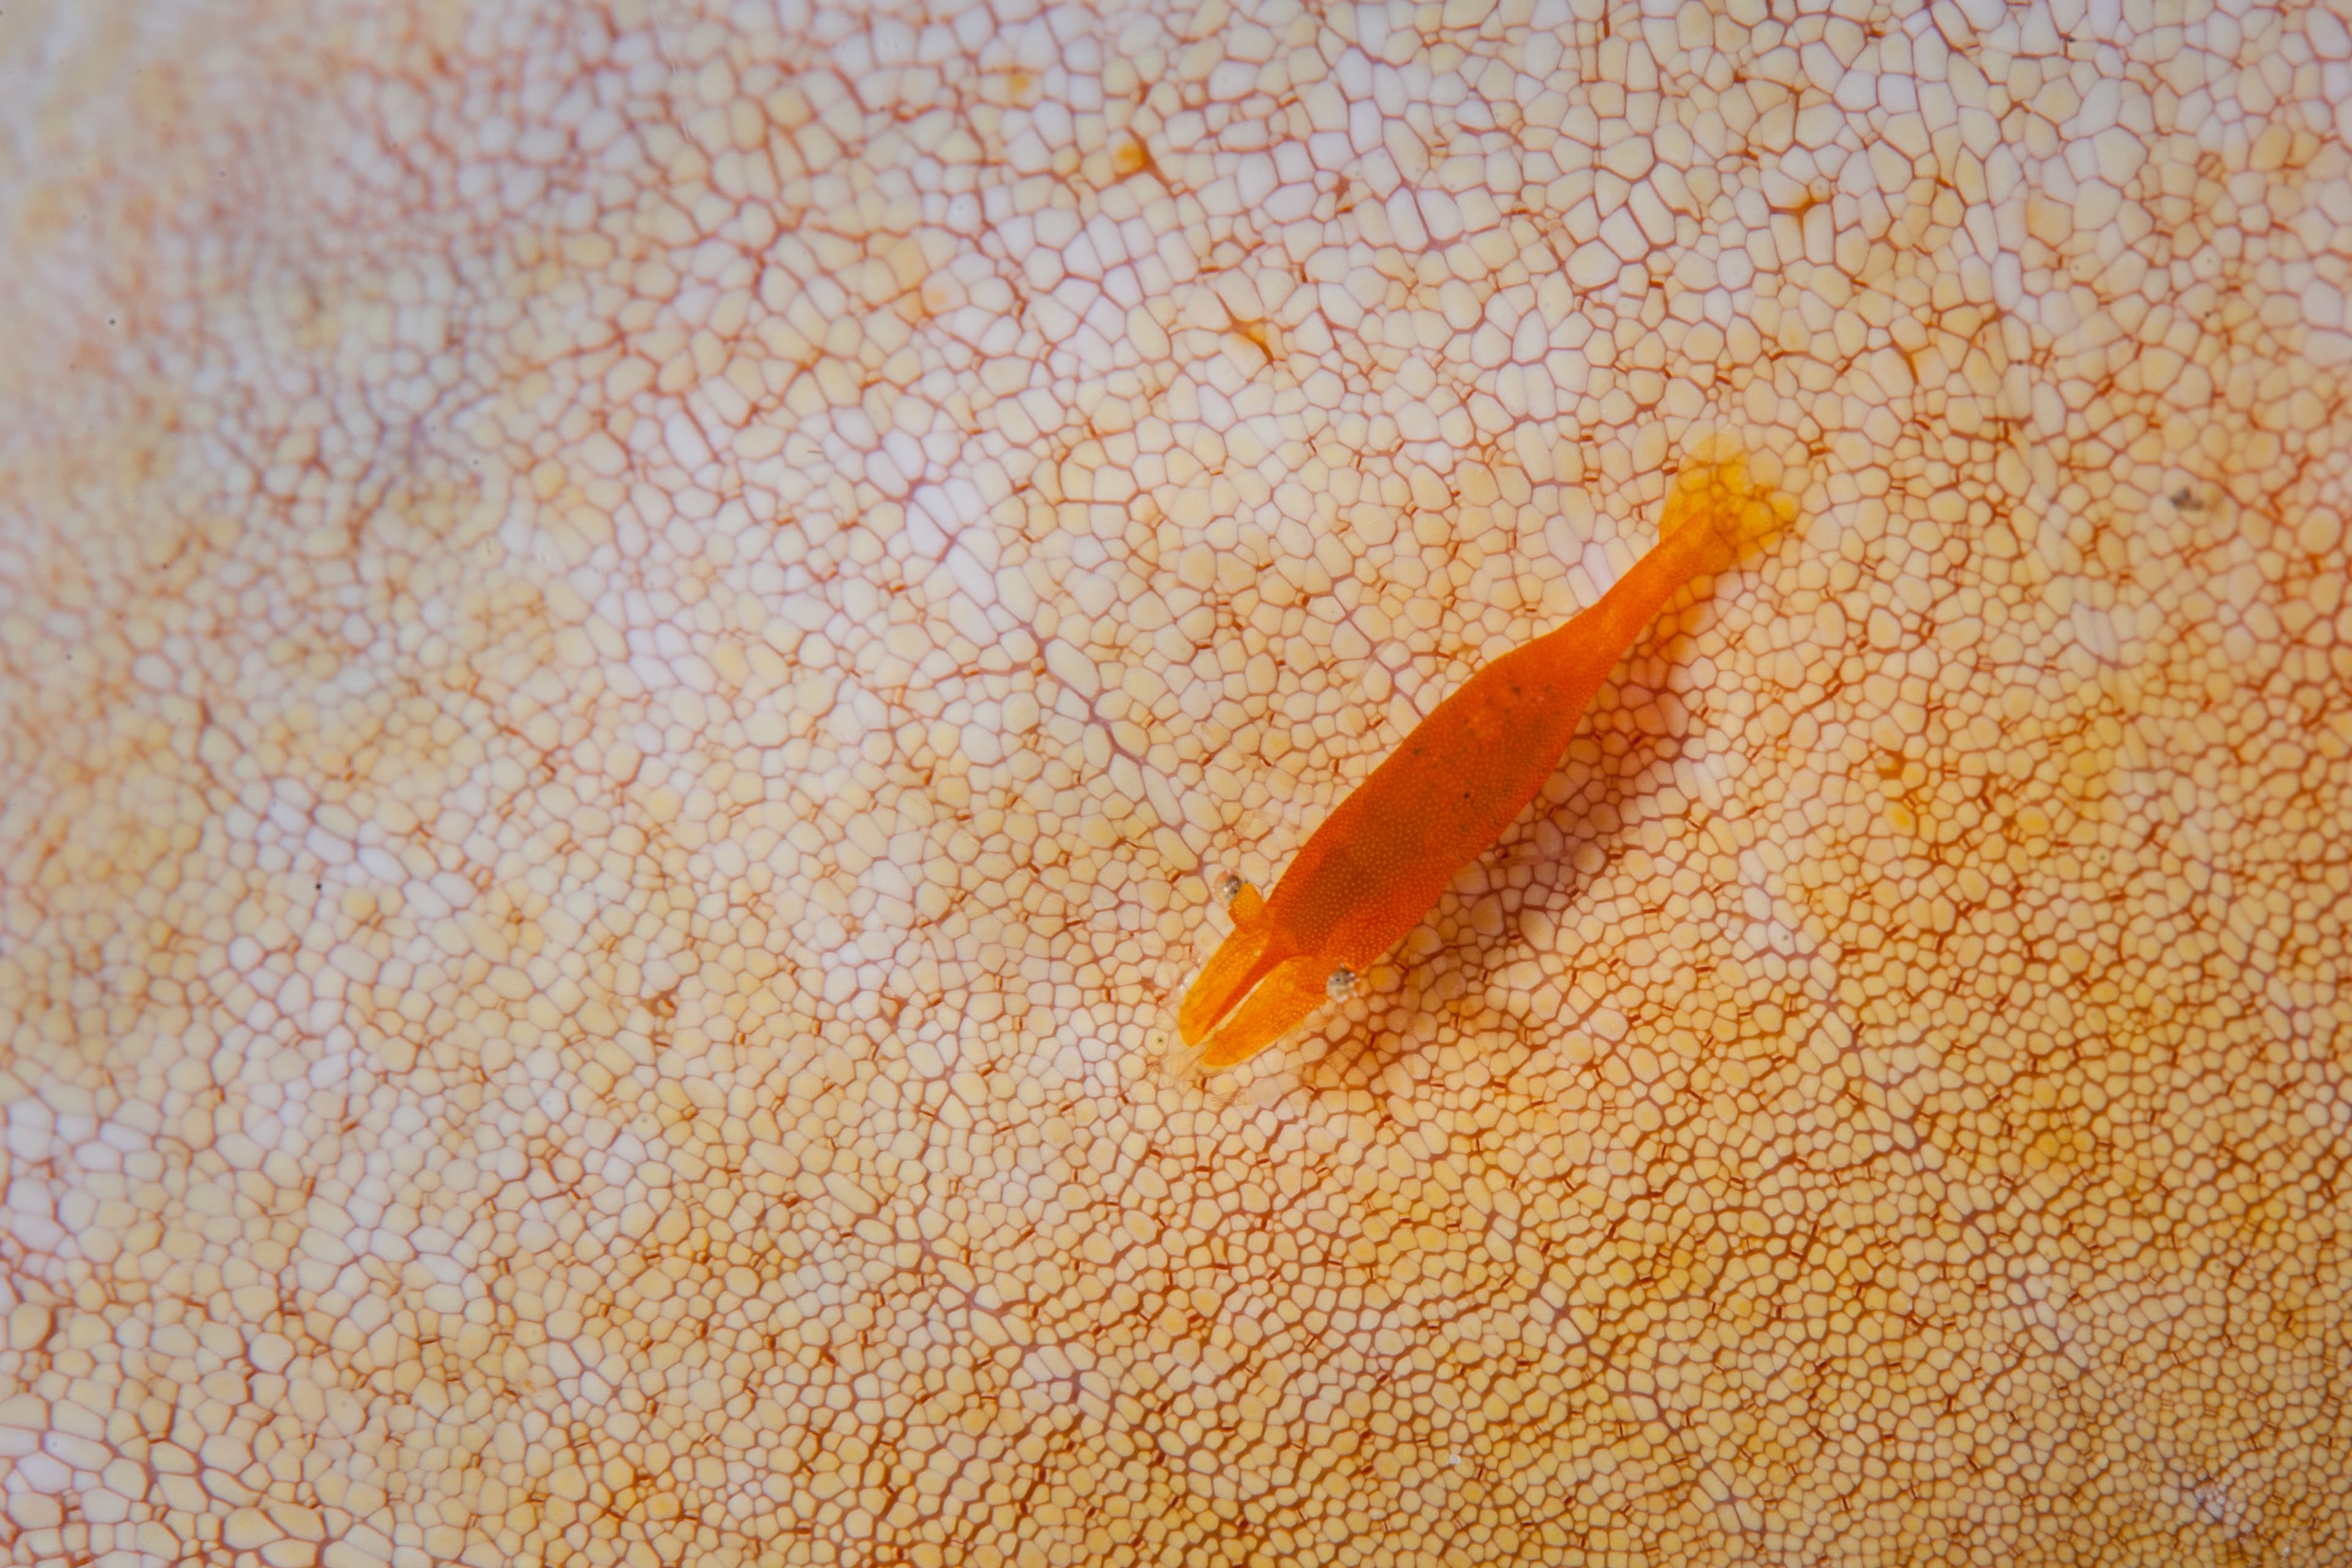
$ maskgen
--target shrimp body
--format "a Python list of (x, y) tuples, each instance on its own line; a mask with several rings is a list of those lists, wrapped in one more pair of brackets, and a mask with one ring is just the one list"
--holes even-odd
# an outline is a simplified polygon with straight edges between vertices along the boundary
[(1557, 768), (1583, 714), (1615, 665), (1659, 609), (1694, 577), (1730, 566), (1744, 544), (1786, 519), (1787, 506), (1751, 489), (1738, 460), (1700, 465), (1684, 475), (1667, 506), (1660, 542), (1597, 602), (1563, 626), (1495, 659), (1437, 706), (1309, 837), (1267, 899), (1244, 884), (1230, 906), (1234, 926), (1181, 1004), (1178, 1033), (1202, 1069), (1239, 1064), (1298, 1026), (1401, 941), (1427, 913), (1462, 867), (1486, 850), (1534, 799)]

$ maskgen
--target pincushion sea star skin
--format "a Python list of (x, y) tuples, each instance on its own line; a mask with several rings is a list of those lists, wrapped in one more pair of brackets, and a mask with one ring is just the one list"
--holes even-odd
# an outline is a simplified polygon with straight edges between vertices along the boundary
[[(2352, 1554), (2347, 1281), (2352, 614), (2344, 598), (2352, 37), (2320, 9), (1559, 4), (832, 9), (666, 5), (9, 7), (0, 428), (0, 1542), (12, 1561), (135, 1563), (2332, 1563)], [(1801, 471), (1798, 539), (1634, 650), (1540, 805), (1328, 1026), (1204, 1092), (1151, 1069), (1213, 925), (1206, 865), (1266, 879), (1439, 694), (1631, 562), (1683, 448), (1713, 431)]]

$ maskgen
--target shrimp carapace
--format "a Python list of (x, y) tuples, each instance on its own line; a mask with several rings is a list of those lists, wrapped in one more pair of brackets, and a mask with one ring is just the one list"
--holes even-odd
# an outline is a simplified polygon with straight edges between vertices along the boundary
[(1598, 601), (1565, 625), (1490, 662), (1433, 710), (1310, 837), (1268, 898), (1236, 883), (1229, 908), (1234, 926), (1181, 1000), (1177, 1026), (1185, 1050), (1203, 1070), (1235, 1066), (1290, 1032), (1333, 998), (1351, 992), (1361, 974), (1421, 921), (1461, 868), (1487, 848), (1538, 795), (1557, 767), (1585, 710), (1617, 662), (1663, 605), (1694, 577), (1722, 571), (1794, 515), (1792, 502), (1752, 480), (1742, 459), (1708, 458), (1685, 468), (1664, 506), (1659, 542)]

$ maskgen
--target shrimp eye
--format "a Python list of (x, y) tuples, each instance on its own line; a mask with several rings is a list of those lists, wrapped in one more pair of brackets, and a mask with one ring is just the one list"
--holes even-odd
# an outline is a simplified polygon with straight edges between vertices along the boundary
[(1334, 1000), (1345, 1000), (1354, 993), (1359, 978), (1355, 973), (1342, 966), (1334, 970), (1328, 978), (1326, 988), (1328, 995)]
[(1239, 896), (1244, 885), (1241, 876), (1230, 872), (1216, 880), (1214, 886), (1214, 896), (1221, 906), (1229, 908)]

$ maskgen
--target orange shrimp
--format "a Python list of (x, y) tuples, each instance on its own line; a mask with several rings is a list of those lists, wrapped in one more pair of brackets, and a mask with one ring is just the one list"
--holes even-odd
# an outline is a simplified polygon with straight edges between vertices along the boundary
[(1488, 847), (1535, 797), (1556, 769), (1585, 710), (1612, 668), (1662, 605), (1694, 577), (1727, 569), (1744, 548), (1794, 515), (1789, 500), (1753, 484), (1738, 458), (1699, 461), (1682, 474), (1663, 514), (1660, 542), (1596, 603), (1562, 626), (1492, 661), (1437, 706), (1308, 838), (1268, 899), (1237, 879), (1226, 879), (1234, 927), (1183, 998), (1178, 1018), (1180, 1038), (1196, 1067), (1212, 1071), (1242, 1063), (1355, 987), (1362, 973), (1417, 926), (1461, 868)]

